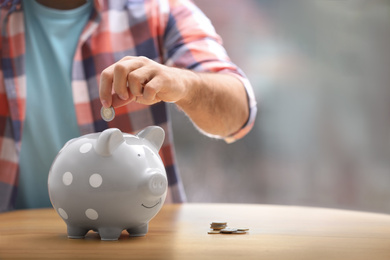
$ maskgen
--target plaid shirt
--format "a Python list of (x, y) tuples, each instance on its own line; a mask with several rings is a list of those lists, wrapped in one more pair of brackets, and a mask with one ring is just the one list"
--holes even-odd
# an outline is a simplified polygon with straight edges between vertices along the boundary
[[(171, 132), (171, 128), (167, 112), (167, 104), (163, 102), (150, 106), (133, 103), (116, 109), (116, 118), (108, 123), (102, 120), (100, 114), (101, 105), (98, 92), (99, 79), (101, 71), (125, 56), (144, 56), (164, 64), (196, 71), (230, 73), (241, 79), (246, 88), (250, 105), (250, 117), (245, 126), (238, 132), (225, 140), (231, 142), (245, 135), (253, 126), (256, 113), (256, 103), (252, 88), (242, 72), (230, 61), (221, 43), (210, 22), (198, 8), (189, 0), (94, 0), (95, 7), (80, 37), (74, 59), (72, 71), (72, 88), (77, 120), (81, 134), (101, 131), (110, 127), (115, 127), (129, 133), (135, 133), (150, 125), (159, 125), (166, 131), (167, 135), (160, 154), (166, 168), (169, 183), (168, 202), (185, 202), (185, 196), (176, 167)], [(21, 0), (0, 0), (1, 6), (0, 13), (1, 31), (0, 48), (1, 52), (0, 75), (0, 212), (10, 210), (16, 198), (18, 178), (18, 164), (25, 116), (26, 98), (25, 53), (25, 30)]]

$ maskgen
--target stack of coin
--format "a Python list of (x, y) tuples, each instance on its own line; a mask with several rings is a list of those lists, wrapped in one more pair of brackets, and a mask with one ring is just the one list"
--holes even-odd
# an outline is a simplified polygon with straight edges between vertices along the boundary
[(210, 224), (210, 228), (214, 230), (215, 231), (221, 230), (227, 227), (227, 222), (213, 222)]
[(249, 229), (247, 228), (228, 228), (227, 226), (227, 222), (212, 222), (210, 225), (210, 229), (212, 229), (208, 231), (208, 234), (221, 234), (219, 233), (226, 234), (246, 234)]

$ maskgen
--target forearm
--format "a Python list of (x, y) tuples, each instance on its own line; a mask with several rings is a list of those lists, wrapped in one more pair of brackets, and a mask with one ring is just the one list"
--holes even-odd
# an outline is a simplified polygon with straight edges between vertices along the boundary
[(107, 68), (102, 72), (100, 80), (100, 88), (99, 92), (102, 104), (106, 107), (112, 106), (117, 107), (133, 102), (149, 105), (162, 101), (176, 103), (190, 118), (196, 126), (206, 133), (221, 137), (227, 137), (241, 129), (248, 119), (249, 109), (246, 91), (241, 81), (233, 75), (221, 73), (197, 73), (190, 70), (176, 68), (163, 65), (144, 57), (132, 57), (128, 56)]
[(186, 90), (186, 95), (176, 103), (189, 117), (198, 128), (209, 134), (222, 137), (226, 137), (238, 131), (244, 125), (248, 118), (249, 114), (247, 95), (242, 82), (237, 78), (230, 74), (218, 73), (200, 73), (185, 71), (189, 74)]

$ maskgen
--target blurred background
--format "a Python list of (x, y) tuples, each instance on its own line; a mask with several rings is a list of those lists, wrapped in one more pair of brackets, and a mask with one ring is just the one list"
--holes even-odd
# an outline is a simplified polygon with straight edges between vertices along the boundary
[(171, 108), (178, 164), (189, 202), (252, 203), (315, 206), (390, 213), (390, 51), (390, 1), (382, 0), (193, 0), (211, 20), (217, 31), (223, 38), (225, 47), (233, 61), (244, 70), (253, 85), (257, 98), (259, 110), (255, 127), (247, 136), (233, 144), (207, 138), (195, 130), (188, 118), (172, 106)]

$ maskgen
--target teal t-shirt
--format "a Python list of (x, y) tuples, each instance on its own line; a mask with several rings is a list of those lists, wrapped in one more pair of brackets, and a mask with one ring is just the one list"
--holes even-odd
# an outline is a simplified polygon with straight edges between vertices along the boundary
[(25, 16), (26, 38), (26, 61), (25, 59), (27, 92), (26, 117), (24, 125), (20, 158), (20, 173), (16, 208), (38, 208), (51, 206), (48, 193), (47, 180), (50, 167), (57, 153), (68, 140), (80, 135), (75, 114), (71, 84), (72, 63), (79, 37), (88, 19), (93, 7), (93, 1), (90, 0), (85, 4), (75, 9), (67, 10), (59, 10), (45, 7), (34, 0), (23, 0), (23, 8)]

